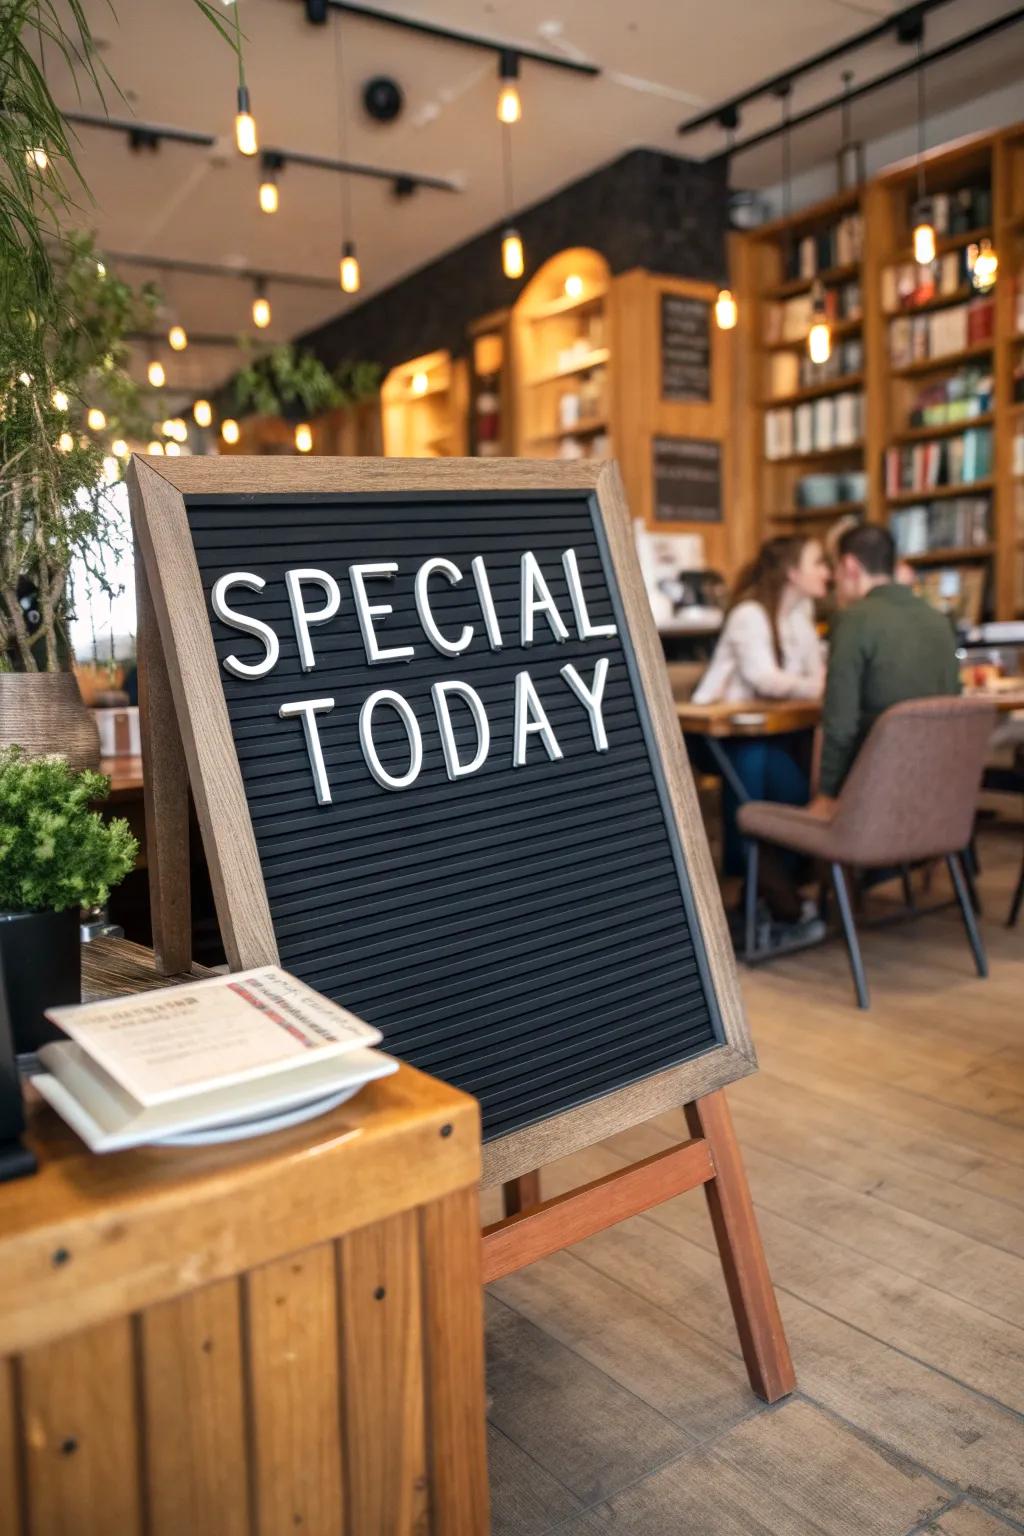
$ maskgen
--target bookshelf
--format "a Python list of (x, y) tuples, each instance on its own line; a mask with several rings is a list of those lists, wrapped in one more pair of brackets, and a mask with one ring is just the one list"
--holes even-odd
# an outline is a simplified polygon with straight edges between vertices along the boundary
[(517, 452), (524, 457), (569, 459), (609, 457), (611, 450), (611, 360), (609, 304), (611, 283), (607, 262), (594, 250), (580, 248), (563, 251), (546, 263), (526, 287), (513, 310), (518, 396), (516, 415)]
[(468, 391), (468, 373), (466, 359), (453, 359), (448, 351), (438, 351), (409, 361), (391, 370), (381, 385), (381, 415), (384, 454), (390, 457), (448, 457), (465, 455), (467, 449)]
[[(973, 607), (996, 619), (1024, 615), (1024, 124), (962, 140), (926, 156), (926, 186), (937, 234), (935, 261), (926, 269), (914, 265), (911, 239), (917, 188), (916, 160), (894, 165), (861, 187), (738, 237), (734, 244), (735, 288), (749, 320), (744, 329), (740, 431), (750, 464), (740, 487), (764, 536), (789, 531), (822, 531), (847, 513), (890, 524), (905, 557), (920, 570), (922, 591), (945, 602), (960, 581)], [(810, 302), (814, 260), (834, 320), (830, 361), (817, 369), (806, 358), (807, 308), (785, 308)], [(808, 445), (807, 409), (824, 400), (842, 401), (847, 393), (860, 393), (859, 430), (851, 435), (834, 410)], [(970, 253), (984, 239), (994, 244), (1000, 264), (994, 289), (980, 294), (971, 282)], [(838, 228), (853, 217), (860, 220), (856, 252), (837, 249)], [(791, 426), (776, 413), (801, 410), (802, 422)], [(775, 361), (790, 351), (802, 359), (794, 379), (794, 364)], [(858, 312), (843, 295), (844, 290), (861, 298)]]

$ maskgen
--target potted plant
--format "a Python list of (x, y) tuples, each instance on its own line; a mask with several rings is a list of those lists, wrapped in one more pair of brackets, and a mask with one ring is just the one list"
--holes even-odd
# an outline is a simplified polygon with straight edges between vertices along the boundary
[(80, 907), (104, 904), (112, 888), (133, 868), (139, 846), (125, 819), (103, 820), (93, 805), (109, 792), (109, 781), (97, 772), (75, 772), (62, 756), (31, 758), (17, 746), (0, 749), (0, 956), (16, 1050), (31, 1051), (60, 1033), (43, 1018), (44, 1008), (81, 1000)]
[(240, 411), (251, 411), (264, 416), (279, 415), (286, 420), (297, 421), (330, 410), (356, 405), (375, 396), (379, 387), (380, 369), (370, 362), (343, 363), (331, 372), (309, 349), (298, 349), (289, 342), (256, 352), (247, 338), (242, 337), (239, 344), (250, 352), (249, 360), (233, 381), (234, 396)]

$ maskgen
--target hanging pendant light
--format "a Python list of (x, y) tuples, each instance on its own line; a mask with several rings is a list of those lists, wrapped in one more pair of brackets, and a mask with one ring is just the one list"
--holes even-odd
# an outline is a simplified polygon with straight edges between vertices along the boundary
[(347, 240), (342, 244), (342, 252), (339, 264), (339, 280), (342, 291), (348, 294), (353, 294), (359, 291), (361, 284), (361, 274), (354, 242)]
[(924, 23), (923, 17), (918, 18), (916, 39), (917, 53), (916, 83), (917, 89), (917, 194), (913, 210), (913, 253), (915, 262), (919, 265), (930, 265), (936, 258), (936, 238), (934, 226), (932, 205), (925, 193), (925, 107), (923, 53)]
[(501, 123), (510, 125), (522, 120), (522, 105), (517, 84), (519, 73), (519, 57), (513, 50), (502, 50), (499, 56), (499, 78), (501, 82), (497, 104), (497, 116)]
[(506, 278), (513, 280), (522, 278), (525, 268), (525, 257), (522, 239), (518, 231), (511, 222), (514, 208), (514, 192), (511, 133), (509, 124), (504, 122), (501, 127), (503, 154), (503, 174), (506, 209), (509, 222), (502, 235), (501, 250), (502, 271)]
[(730, 330), (736, 328), (738, 317), (738, 306), (732, 291), (726, 287), (718, 291), (714, 309), (716, 324), (720, 330)]
[(807, 336), (808, 354), (812, 363), (819, 365), (826, 363), (831, 355), (831, 331), (825, 307), (825, 292), (820, 280), (815, 280), (812, 290), (812, 323)]
[(972, 285), (978, 292), (985, 293), (989, 292), (995, 284), (998, 271), (998, 255), (990, 239), (984, 237), (977, 245), (969, 247), (968, 262)]
[(260, 329), (265, 329), (270, 325), (272, 314), (270, 302), (266, 294), (266, 285), (264, 279), (257, 279), (255, 287), (255, 293), (252, 303), (251, 312), (254, 325)]
[(239, 0), (234, 0), (234, 12), (238, 69), (237, 108), (235, 119), (235, 134), (237, 150), (246, 157), (254, 156), (258, 150), (258, 133), (255, 119), (252, 113), (250, 93), (246, 82), (239, 13)]

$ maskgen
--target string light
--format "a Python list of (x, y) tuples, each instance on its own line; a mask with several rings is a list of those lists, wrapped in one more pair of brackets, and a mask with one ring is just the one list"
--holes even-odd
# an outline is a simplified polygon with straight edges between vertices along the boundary
[(565, 296), (571, 300), (577, 300), (581, 298), (584, 290), (584, 285), (582, 277), (577, 274), (570, 274), (565, 279), (563, 286)]
[(998, 271), (998, 255), (989, 238), (983, 238), (978, 245), (969, 247), (968, 262), (973, 287), (980, 292), (987, 292), (994, 286)]
[(162, 442), (155, 440), (150, 441), (147, 447), (147, 453), (154, 456), (164, 456), (164, 446)]
[(509, 228), (504, 233), (502, 240), (502, 269), (505, 276), (510, 279), (516, 279), (522, 276), (524, 271), (524, 252), (521, 237), (515, 229)]
[(226, 418), (221, 425), (221, 436), (224, 442), (230, 445), (238, 444), (240, 436), (240, 430), (239, 423), (235, 420), (231, 418)]
[(100, 408), (92, 407), (87, 411), (87, 424), (90, 430), (95, 432), (99, 432), (104, 430), (106, 426), (106, 417), (104, 412)]
[(170, 441), (165, 446), (164, 451), (167, 456), (178, 457), (181, 453), (181, 447), (177, 441)]
[(294, 440), (296, 449), (301, 453), (309, 453), (313, 446), (313, 436), (311, 426), (307, 423), (300, 423), (295, 427)]
[(352, 294), (358, 292), (361, 284), (361, 275), (358, 259), (356, 255), (354, 241), (344, 241), (342, 248), (342, 253), (339, 265), (339, 275), (340, 287), (345, 293)]
[(811, 362), (817, 365), (827, 362), (831, 354), (831, 332), (826, 313), (824, 290), (820, 282), (816, 280), (812, 288), (812, 321), (807, 338), (808, 352)]
[(738, 307), (735, 298), (730, 289), (724, 288), (719, 291), (715, 304), (715, 317), (718, 328), (722, 330), (730, 330), (736, 328), (738, 316)]
[(173, 438), (176, 434), (175, 421), (170, 418), (166, 418), (160, 425), (160, 430), (164, 437)]
[(162, 423), (161, 428), (163, 435), (180, 443), (187, 441), (188, 431), (184, 418), (169, 418)]
[(497, 103), (497, 115), (500, 122), (510, 126), (522, 119), (522, 103), (516, 83), (519, 75), (519, 59), (517, 54), (510, 50), (502, 50), (499, 57), (499, 78), (502, 83), (499, 92)]
[(155, 388), (162, 388), (166, 382), (166, 375), (164, 367), (159, 359), (151, 359), (148, 365), (147, 374), (148, 381), (151, 386)]
[(104, 263), (100, 259), (96, 263), (96, 272), (99, 279), (102, 280), (106, 278), (107, 273), (107, 269)]
[(108, 485), (113, 485), (121, 478), (121, 467), (118, 458), (112, 455), (108, 455), (103, 458), (103, 462), (102, 466), (105, 480)]
[(180, 324), (176, 323), (171, 326), (168, 332), (168, 342), (172, 349), (178, 352), (184, 351), (188, 345), (188, 337), (185, 328)]
[(67, 394), (59, 388), (54, 390), (51, 399), (53, 407), (59, 412), (66, 413), (69, 408), (69, 402)]
[(68, 453), (72, 451), (74, 447), (74, 440), (72, 436), (69, 432), (65, 431), (60, 434), (58, 441), (58, 447), (62, 453)]
[(193, 409), (193, 416), (196, 423), (200, 428), (207, 428), (211, 426), (213, 416), (212, 407), (209, 401), (205, 399), (199, 399), (194, 402)]
[(128, 457), (129, 451), (128, 445), (126, 441), (122, 439), (115, 439), (111, 445), (112, 453), (119, 459), (123, 459)]
[(269, 300), (266, 296), (265, 283), (261, 278), (256, 285), (256, 292), (252, 304), (252, 319), (257, 328), (264, 329), (268, 327), (271, 321), (272, 314)]

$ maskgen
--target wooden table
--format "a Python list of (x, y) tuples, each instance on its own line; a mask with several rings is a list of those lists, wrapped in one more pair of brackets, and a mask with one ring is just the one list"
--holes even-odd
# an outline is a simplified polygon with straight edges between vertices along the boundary
[[(479, 1112), (473, 1099), (403, 1064), (395, 1076), (367, 1086), (352, 1102), (312, 1123), (257, 1140), (207, 1149), (145, 1149), (96, 1157), (44, 1106), (33, 1107), (29, 1139), (41, 1162), (38, 1176), (0, 1186), (0, 1531), (6, 1536), (332, 1536), (481, 1536), (488, 1530), (478, 1200)], [(86, 949), (86, 985), (93, 993), (125, 992), (158, 983), (147, 950), (99, 940)]]

